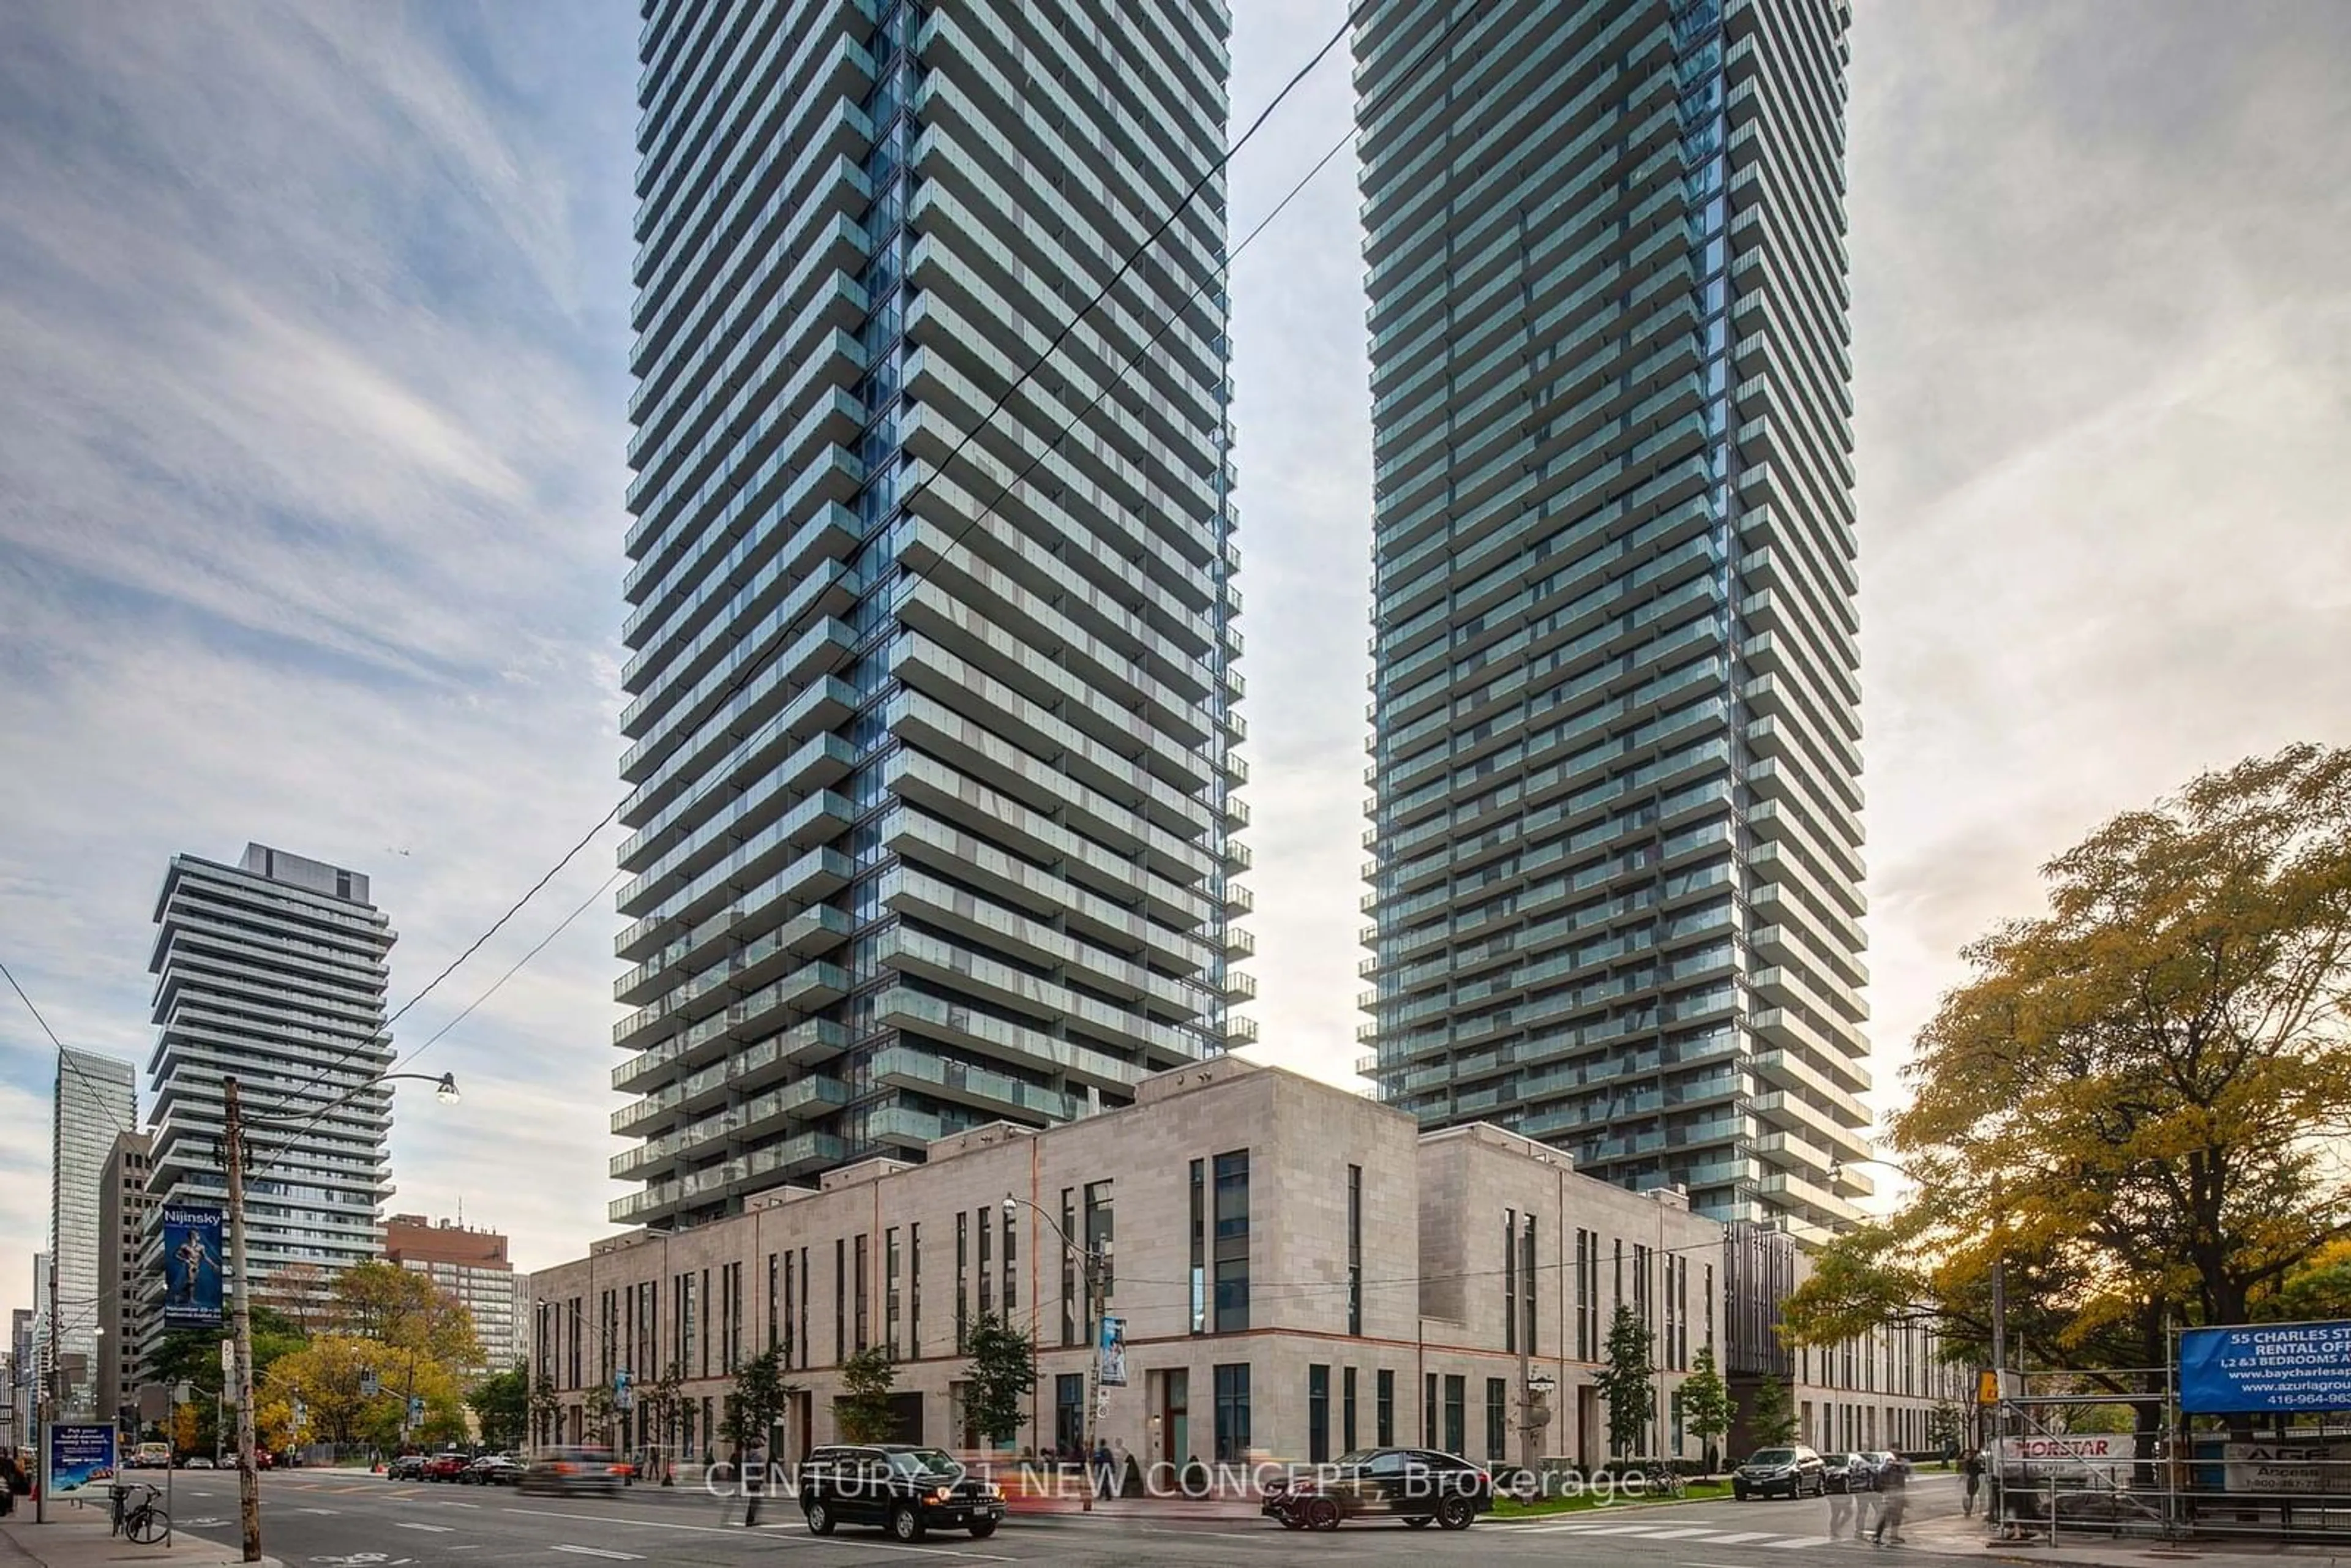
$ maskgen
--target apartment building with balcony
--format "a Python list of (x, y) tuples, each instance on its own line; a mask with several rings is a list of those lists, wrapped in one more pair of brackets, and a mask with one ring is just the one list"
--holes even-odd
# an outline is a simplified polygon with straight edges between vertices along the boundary
[(384, 1227), (384, 1260), (427, 1277), (441, 1292), (466, 1309), (483, 1353), (474, 1371), (507, 1372), (522, 1363), (526, 1343), (518, 1323), (519, 1278), (512, 1264), (507, 1236), (494, 1230), (465, 1225), (462, 1218), (435, 1220), (421, 1215), (393, 1214)]
[[(153, 1020), (158, 1039), (150, 1059), (152, 1160), (141, 1277), (154, 1300), (162, 1278), (159, 1217), (164, 1204), (226, 1207), (224, 1079), (236, 1077), (246, 1113), (273, 1125), (252, 1129), (255, 1173), (246, 1185), (247, 1253), (257, 1295), (283, 1270), (301, 1266), (295, 1279), (312, 1282), (381, 1253), (381, 1206), (392, 1191), (387, 1158), (393, 1090), (372, 1082), (391, 1066), (393, 1047), (385, 1025), (390, 953), (397, 938), (386, 915), (371, 904), (367, 875), (254, 842), (234, 865), (183, 853), (172, 858), (155, 907)], [(145, 1313), (147, 1350), (161, 1334), (161, 1311)]]
[[(1242, 887), (1240, 716), (1221, 175), (1184, 201), (1224, 150), (1229, 16), (1218, 0), (1135, 0), (1116, 20), (1081, 0), (984, 0), (947, 8), (898, 0), (726, 7), (646, 0), (643, 18), (626, 625), (620, 1001), (616, 1178), (641, 1184), (610, 1207), (614, 1220), (675, 1228), (738, 1214), (757, 1194), (882, 1154), (918, 1159), (934, 1141), (998, 1117), (1041, 1126), (1127, 1102), (1141, 1077), (1247, 1040)], [(1180, 206), (1180, 216), (1123, 277), (1122, 261)]]
[(1583, 1172), (1638, 1188), (1682, 1186), (1700, 1213), (1822, 1235), (1852, 1218), (1867, 1121), (1855, 577), (1844, 155), (1847, 10), (1844, 0), (1378, 0), (1355, 30), (1374, 439), (1374, 625), (1364, 1068), (1385, 1100), (1432, 1127), (1489, 1120), (1573, 1153)]

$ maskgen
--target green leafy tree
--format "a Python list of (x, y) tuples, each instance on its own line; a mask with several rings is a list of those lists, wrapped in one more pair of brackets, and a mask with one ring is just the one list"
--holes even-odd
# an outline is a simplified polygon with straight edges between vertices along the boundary
[[(1785, 1314), (1791, 1340), (1828, 1344), (1891, 1321), (1935, 1321), (1958, 1357), (1986, 1356), (1992, 1266), (2005, 1265), (2011, 1345), (2043, 1363), (2108, 1372), (2165, 1364), (2168, 1325), (2237, 1323), (2277, 1309), (2330, 1244), (2351, 1237), (2351, 1170), (2330, 1153), (2351, 1122), (2351, 751), (2304, 745), (2196, 779), (2176, 796), (2116, 818), (2046, 865), (2047, 913), (2002, 924), (1963, 951), (1972, 976), (1949, 994), (1914, 1043), (1910, 1103), (1887, 1131), (1918, 1193), (1907, 1209), (1833, 1242)], [(2146, 1454), (2165, 1416), (2153, 1390), (2109, 1376), (2107, 1390), (2151, 1395), (2135, 1407)]]
[(1719, 1468), (1721, 1441), (1732, 1426), (1733, 1405), (1729, 1387), (1719, 1372), (1712, 1345), (1702, 1345), (1680, 1390), (1686, 1427), (1701, 1443), (1706, 1471), (1710, 1474)]
[(835, 1399), (835, 1420), (843, 1442), (866, 1443), (887, 1440), (896, 1424), (892, 1398), (896, 1373), (894, 1364), (884, 1347), (877, 1345), (854, 1354), (842, 1364), (841, 1373), (843, 1393)]
[(526, 1441), (530, 1421), (530, 1383), (526, 1366), (518, 1361), (511, 1369), (488, 1375), (475, 1384), (465, 1399), (479, 1423), (483, 1440), (496, 1448), (517, 1448)]
[(1606, 1422), (1611, 1453), (1620, 1457), (1639, 1452), (1656, 1411), (1656, 1383), (1650, 1356), (1648, 1333), (1628, 1305), (1620, 1303), (1614, 1311), (1605, 1345), (1605, 1361), (1595, 1378), (1595, 1385), (1607, 1410)]
[(334, 1280), (332, 1312), (339, 1331), (353, 1337), (371, 1339), (454, 1369), (479, 1365), (482, 1351), (469, 1312), (451, 1293), (437, 1287), (427, 1275), (388, 1262), (370, 1260), (344, 1270)]
[(772, 1347), (746, 1362), (737, 1371), (733, 1390), (727, 1396), (721, 1434), (740, 1452), (754, 1448), (768, 1451), (770, 1433), (782, 1417), (794, 1389), (782, 1376), (782, 1351)]
[(1928, 1421), (1928, 1437), (1938, 1448), (1947, 1456), (1955, 1451), (1962, 1443), (1965, 1428), (1965, 1416), (1959, 1406), (1947, 1399), (1938, 1401), (1929, 1412)]
[(992, 1312), (980, 1313), (969, 1327), (966, 1345), (968, 1357), (964, 1407), (970, 1427), (993, 1445), (1008, 1444), (1027, 1422), (1038, 1376), (1033, 1339), (1029, 1333), (1015, 1331), (1001, 1317)]
[(1768, 1375), (1756, 1386), (1749, 1414), (1749, 1427), (1751, 1440), (1757, 1448), (1788, 1445), (1795, 1440), (1798, 1424), (1790, 1385), (1784, 1378)]
[(531, 1385), (528, 1399), (530, 1423), (536, 1440), (550, 1440), (560, 1407), (560, 1403), (550, 1377), (541, 1373)]

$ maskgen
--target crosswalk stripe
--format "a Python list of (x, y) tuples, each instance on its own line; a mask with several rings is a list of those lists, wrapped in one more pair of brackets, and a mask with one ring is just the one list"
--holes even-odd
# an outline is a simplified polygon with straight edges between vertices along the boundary
[(1774, 1532), (1758, 1531), (1743, 1531), (1725, 1534), (1718, 1537), (1712, 1544), (1726, 1544), (1761, 1542), (1774, 1539)]
[(1831, 1538), (1823, 1536), (1805, 1536), (1787, 1539), (1773, 1540), (1761, 1543), (1771, 1549), (1787, 1550), (1809, 1548), (1830, 1544)]
[(1682, 1539), (1696, 1539), (1714, 1536), (1716, 1532), (1708, 1529), (1692, 1528), (1656, 1529), (1650, 1532), (1648, 1539), (1655, 1540)]

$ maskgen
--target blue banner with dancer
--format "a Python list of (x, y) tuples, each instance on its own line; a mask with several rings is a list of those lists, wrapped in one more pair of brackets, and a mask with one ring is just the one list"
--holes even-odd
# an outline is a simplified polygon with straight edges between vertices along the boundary
[(166, 1329), (218, 1328), (223, 1322), (223, 1213), (219, 1209), (176, 1204), (164, 1204), (161, 1215), (162, 1261), (165, 1275), (162, 1316)]

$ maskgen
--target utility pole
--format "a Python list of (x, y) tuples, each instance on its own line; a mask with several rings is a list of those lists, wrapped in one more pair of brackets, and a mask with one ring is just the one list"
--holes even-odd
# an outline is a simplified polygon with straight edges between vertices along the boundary
[(228, 1204), (230, 1216), (233, 1289), (233, 1324), (237, 1410), (237, 1457), (243, 1562), (255, 1563), (262, 1559), (252, 1379), (253, 1364), (244, 1169), (246, 1155), (239, 1084), (234, 1076), (224, 1077)]
[(1083, 1274), (1088, 1336), (1087, 1399), (1083, 1412), (1081, 1464), (1087, 1479), (1081, 1492), (1081, 1511), (1092, 1512), (1095, 1487), (1092, 1458), (1098, 1439), (1098, 1411), (1106, 1392), (1101, 1379), (1101, 1323), (1106, 1303), (1102, 1299), (1099, 1271), (1100, 1254), (1078, 1245), (1042, 1206), (1008, 1193), (1002, 1204), (1008, 1222), (1020, 1206), (1031, 1209), (1055, 1232), (1069, 1251), (1076, 1256)]

